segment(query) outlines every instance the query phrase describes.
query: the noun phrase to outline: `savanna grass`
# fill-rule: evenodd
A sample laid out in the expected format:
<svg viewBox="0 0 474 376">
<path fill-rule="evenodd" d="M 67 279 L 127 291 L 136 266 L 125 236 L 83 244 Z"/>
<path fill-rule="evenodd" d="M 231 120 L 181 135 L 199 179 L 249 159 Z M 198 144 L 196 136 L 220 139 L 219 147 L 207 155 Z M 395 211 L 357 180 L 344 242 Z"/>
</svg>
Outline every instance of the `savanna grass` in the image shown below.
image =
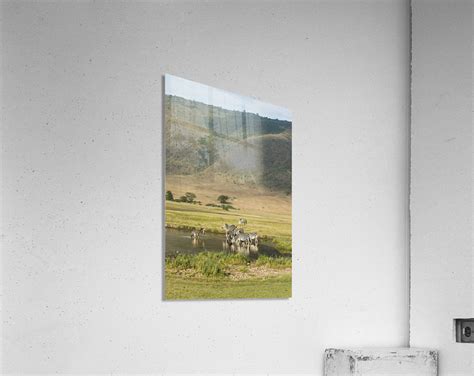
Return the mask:
<svg viewBox="0 0 474 376">
<path fill-rule="evenodd" d="M 206 277 L 226 277 L 229 273 L 230 268 L 239 266 L 239 270 L 244 271 L 250 266 L 263 266 L 274 269 L 280 269 L 291 268 L 291 258 L 287 257 L 270 257 L 263 255 L 259 256 L 256 260 L 251 259 L 242 254 L 236 253 L 208 252 L 203 252 L 196 254 L 180 254 L 174 257 L 166 257 L 166 268 L 168 272 L 173 272 L 178 273 L 186 271 L 191 271 L 199 275 Z"/>
<path fill-rule="evenodd" d="M 190 231 L 196 228 L 204 227 L 207 232 L 218 233 L 223 233 L 224 231 L 222 227 L 224 223 L 238 223 L 240 217 L 245 217 L 249 222 L 246 231 L 253 232 L 257 232 L 262 240 L 266 239 L 275 243 L 277 249 L 282 253 L 292 253 L 291 232 L 291 217 L 280 215 L 274 215 L 270 216 L 239 212 L 236 213 L 224 211 L 220 208 L 204 206 L 194 205 L 186 203 L 172 202 L 166 201 L 166 226 L 171 228 Z"/>
</svg>

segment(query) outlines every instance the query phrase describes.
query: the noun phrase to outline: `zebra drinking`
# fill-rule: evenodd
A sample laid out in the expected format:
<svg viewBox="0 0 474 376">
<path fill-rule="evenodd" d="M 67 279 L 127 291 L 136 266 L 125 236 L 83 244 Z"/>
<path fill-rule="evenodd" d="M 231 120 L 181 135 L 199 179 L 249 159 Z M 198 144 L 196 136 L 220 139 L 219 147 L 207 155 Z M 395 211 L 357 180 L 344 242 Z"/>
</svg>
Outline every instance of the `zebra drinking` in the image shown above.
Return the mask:
<svg viewBox="0 0 474 376">
<path fill-rule="evenodd" d="M 231 247 L 231 249 L 237 250 L 243 247 L 247 248 L 247 251 L 249 251 L 252 245 L 258 252 L 258 243 L 259 241 L 257 232 L 247 233 L 244 232 L 243 225 L 247 224 L 247 220 L 244 218 L 239 218 L 239 224 L 243 227 L 238 227 L 232 224 L 224 224 L 223 228 L 225 231 L 225 240 L 224 244 Z"/>
<path fill-rule="evenodd" d="M 229 232 L 229 233 L 226 239 L 229 244 L 234 244 L 236 239 L 238 235 L 243 233 L 244 231 L 244 230 L 240 228 L 236 228 Z"/>
<path fill-rule="evenodd" d="M 191 239 L 196 240 L 202 238 L 200 237 L 205 235 L 205 229 L 203 228 L 198 229 L 200 230 L 193 230 L 191 233 Z"/>
<path fill-rule="evenodd" d="M 240 247 L 244 246 L 244 244 L 247 248 L 248 249 L 250 245 L 250 241 L 249 234 L 244 233 L 240 233 L 236 236 L 235 240 L 235 244 Z"/>
</svg>

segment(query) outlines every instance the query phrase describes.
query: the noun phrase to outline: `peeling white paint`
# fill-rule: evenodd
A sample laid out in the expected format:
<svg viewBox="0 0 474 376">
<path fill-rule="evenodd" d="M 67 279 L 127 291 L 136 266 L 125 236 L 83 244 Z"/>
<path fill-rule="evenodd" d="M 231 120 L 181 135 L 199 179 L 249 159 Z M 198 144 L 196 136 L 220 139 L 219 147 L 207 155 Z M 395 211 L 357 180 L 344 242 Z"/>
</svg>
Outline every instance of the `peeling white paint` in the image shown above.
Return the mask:
<svg viewBox="0 0 474 376">
<path fill-rule="evenodd" d="M 438 355 L 437 351 L 428 349 L 404 348 L 399 349 L 327 349 L 325 352 L 324 376 L 346 376 L 365 375 L 380 376 L 384 375 L 397 376 L 437 376 Z"/>
</svg>

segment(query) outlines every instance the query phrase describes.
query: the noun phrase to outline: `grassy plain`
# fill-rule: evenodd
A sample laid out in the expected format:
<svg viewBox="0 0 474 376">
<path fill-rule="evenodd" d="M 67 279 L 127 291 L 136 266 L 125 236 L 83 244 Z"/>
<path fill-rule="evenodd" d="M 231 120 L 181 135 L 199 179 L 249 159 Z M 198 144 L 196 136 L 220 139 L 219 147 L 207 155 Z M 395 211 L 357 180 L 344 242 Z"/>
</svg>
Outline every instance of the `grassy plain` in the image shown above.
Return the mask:
<svg viewBox="0 0 474 376">
<path fill-rule="evenodd" d="M 188 191 L 197 194 L 197 199 L 202 205 L 177 202 L 166 201 L 166 227 L 189 230 L 196 228 L 204 227 L 209 232 L 223 233 L 222 227 L 224 223 L 238 224 L 239 218 L 246 218 L 248 222 L 246 231 L 257 232 L 261 238 L 272 239 L 279 247 L 281 252 L 291 252 L 291 196 L 287 196 L 280 193 L 275 193 L 235 184 L 224 184 L 212 180 L 204 183 L 201 180 L 197 181 L 191 176 L 182 177 L 176 176 L 167 177 L 166 190 L 170 190 L 176 198 Z M 217 197 L 223 193 L 233 198 L 231 204 L 236 208 L 225 212 L 222 208 L 205 206 L 207 204 L 217 204 Z"/>
<path fill-rule="evenodd" d="M 206 179 L 189 176 L 167 176 L 166 189 L 172 192 L 175 198 L 190 192 L 196 194 L 198 203 L 193 204 L 166 200 L 166 227 L 185 230 L 203 227 L 207 232 L 220 233 L 225 232 L 222 227 L 224 223 L 238 224 L 240 218 L 246 218 L 248 222 L 244 229 L 248 232 L 257 232 L 261 238 L 271 240 L 282 256 L 274 258 L 260 255 L 256 260 L 250 260 L 241 255 L 209 252 L 166 258 L 165 273 L 165 299 L 170 300 L 202 299 L 273 298 L 287 298 L 291 296 L 291 255 L 292 251 L 291 238 L 291 196 L 280 193 L 275 193 L 254 187 L 219 181 L 213 177 Z M 231 196 L 231 205 L 236 209 L 224 210 L 218 207 L 206 206 L 206 204 L 218 204 L 217 199 L 219 195 Z"/>
<path fill-rule="evenodd" d="M 212 299 L 235 299 L 244 298 L 248 299 L 261 298 L 287 298 L 291 297 L 291 274 L 288 273 L 284 275 L 268 278 L 254 279 L 234 280 L 222 278 L 211 279 L 209 278 L 189 278 L 167 272 L 165 285 L 166 297 L 167 300 L 189 300 Z"/>
</svg>

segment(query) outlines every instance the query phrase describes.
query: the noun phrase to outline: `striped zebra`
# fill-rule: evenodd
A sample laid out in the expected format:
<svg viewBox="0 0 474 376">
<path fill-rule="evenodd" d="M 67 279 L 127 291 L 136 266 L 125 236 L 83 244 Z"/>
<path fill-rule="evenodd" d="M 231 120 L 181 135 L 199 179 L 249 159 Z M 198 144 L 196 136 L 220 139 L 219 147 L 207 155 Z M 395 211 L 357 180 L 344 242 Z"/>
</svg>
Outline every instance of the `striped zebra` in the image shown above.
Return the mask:
<svg viewBox="0 0 474 376">
<path fill-rule="evenodd" d="M 198 229 L 200 230 L 193 230 L 191 233 L 191 239 L 195 240 L 200 238 L 200 237 L 205 235 L 205 229 L 203 228 Z"/>
<path fill-rule="evenodd" d="M 243 245 L 247 246 L 247 249 L 250 245 L 250 241 L 249 234 L 244 233 L 240 233 L 236 236 L 235 240 L 235 244 L 240 247 L 244 246 Z"/>
<path fill-rule="evenodd" d="M 249 235 L 249 240 L 250 244 L 255 246 L 258 247 L 258 234 L 255 232 L 247 234 Z"/>
<path fill-rule="evenodd" d="M 240 218 L 239 220 L 239 224 L 242 226 L 246 225 L 247 224 L 247 220 L 244 218 Z"/>
</svg>

